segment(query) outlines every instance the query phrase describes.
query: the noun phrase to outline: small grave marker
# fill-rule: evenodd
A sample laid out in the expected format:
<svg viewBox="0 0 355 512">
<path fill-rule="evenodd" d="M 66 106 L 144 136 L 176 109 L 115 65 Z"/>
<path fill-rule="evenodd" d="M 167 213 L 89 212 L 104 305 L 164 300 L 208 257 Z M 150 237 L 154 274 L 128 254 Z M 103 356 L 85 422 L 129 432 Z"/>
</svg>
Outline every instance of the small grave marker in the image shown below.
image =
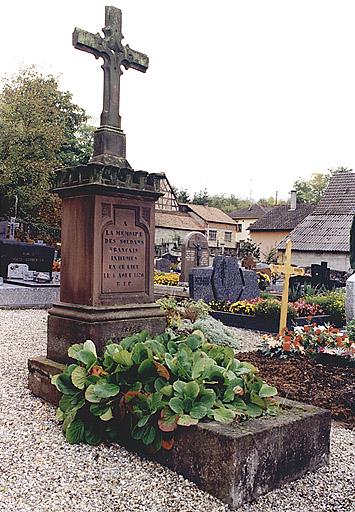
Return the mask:
<svg viewBox="0 0 355 512">
<path fill-rule="evenodd" d="M 209 267 L 209 254 L 208 241 L 205 235 L 198 233 L 191 232 L 184 238 L 182 246 L 181 267 L 181 275 L 180 280 L 183 282 L 187 282 L 192 268 L 201 267 Z"/>
<path fill-rule="evenodd" d="M 286 328 L 287 322 L 288 299 L 289 289 L 289 280 L 291 276 L 304 276 L 304 269 L 297 267 L 291 266 L 291 259 L 292 241 L 288 240 L 286 243 L 285 259 L 285 263 L 283 265 L 275 264 L 271 264 L 270 268 L 272 272 L 276 273 L 280 273 L 284 274 L 284 282 L 283 287 L 281 308 L 280 319 L 279 334 L 282 335 Z"/>
</svg>

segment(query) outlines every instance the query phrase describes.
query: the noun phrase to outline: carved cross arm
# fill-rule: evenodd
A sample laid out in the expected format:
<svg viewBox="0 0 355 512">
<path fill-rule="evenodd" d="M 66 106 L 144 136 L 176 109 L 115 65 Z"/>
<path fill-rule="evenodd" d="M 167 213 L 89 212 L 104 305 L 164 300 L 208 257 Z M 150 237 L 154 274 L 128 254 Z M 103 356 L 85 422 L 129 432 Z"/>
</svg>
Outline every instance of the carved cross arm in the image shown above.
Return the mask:
<svg viewBox="0 0 355 512">
<path fill-rule="evenodd" d="M 133 50 L 127 44 L 124 48 L 124 56 L 122 60 L 122 65 L 127 69 L 132 68 L 141 72 L 145 72 L 148 68 L 149 64 L 149 60 L 148 56 L 140 52 Z"/>
<path fill-rule="evenodd" d="M 101 57 L 103 52 L 108 52 L 104 45 L 104 41 L 98 32 L 96 35 L 76 27 L 73 33 L 73 37 L 72 41 L 75 48 L 83 51 L 91 53 L 97 58 Z"/>
</svg>

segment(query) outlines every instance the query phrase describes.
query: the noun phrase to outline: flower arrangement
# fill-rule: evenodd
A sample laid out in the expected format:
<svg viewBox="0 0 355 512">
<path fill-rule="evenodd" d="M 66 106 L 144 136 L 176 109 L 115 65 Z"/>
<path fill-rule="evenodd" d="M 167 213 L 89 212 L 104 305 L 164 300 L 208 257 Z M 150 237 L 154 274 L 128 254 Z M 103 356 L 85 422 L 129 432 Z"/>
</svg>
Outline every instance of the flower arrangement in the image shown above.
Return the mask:
<svg viewBox="0 0 355 512">
<path fill-rule="evenodd" d="M 308 355 L 312 356 L 323 353 L 349 358 L 355 361 L 355 342 L 351 341 L 347 335 L 341 330 L 328 324 L 319 326 L 315 323 L 311 325 L 297 326 L 291 331 L 286 330 L 284 334 L 280 336 L 267 335 L 263 336 L 259 349 L 263 355 L 270 356 L 277 356 L 285 358 L 291 356 Z"/>
<path fill-rule="evenodd" d="M 154 284 L 163 285 L 173 286 L 177 286 L 179 282 L 179 274 L 177 273 L 172 272 L 168 273 L 159 272 L 155 272 L 154 277 Z"/>
<path fill-rule="evenodd" d="M 306 317 L 320 315 L 324 314 L 323 311 L 322 307 L 318 304 L 311 304 L 307 303 L 304 299 L 299 299 L 292 304 L 296 311 L 298 317 Z"/>
<path fill-rule="evenodd" d="M 229 307 L 229 312 L 239 314 L 252 315 L 254 316 L 257 308 L 256 305 L 262 301 L 262 299 L 256 298 L 258 299 L 242 300 L 232 303 Z"/>
<path fill-rule="evenodd" d="M 61 266 L 61 260 L 59 259 L 55 260 L 54 259 L 52 266 L 52 271 L 55 272 L 60 272 Z"/>
<path fill-rule="evenodd" d="M 269 286 L 271 281 L 270 277 L 266 274 L 265 273 L 257 272 L 259 289 L 264 291 Z"/>
<path fill-rule="evenodd" d="M 230 311 L 231 302 L 227 301 L 219 301 L 213 300 L 215 301 L 210 301 L 208 304 L 212 310 L 217 311 L 231 312 Z"/>
</svg>

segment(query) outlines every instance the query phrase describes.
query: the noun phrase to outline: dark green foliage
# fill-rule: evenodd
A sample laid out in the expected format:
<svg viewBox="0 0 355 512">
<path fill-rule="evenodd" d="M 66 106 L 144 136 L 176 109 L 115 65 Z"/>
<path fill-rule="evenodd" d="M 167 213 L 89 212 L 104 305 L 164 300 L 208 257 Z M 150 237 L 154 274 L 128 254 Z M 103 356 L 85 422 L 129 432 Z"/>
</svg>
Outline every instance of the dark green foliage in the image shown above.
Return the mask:
<svg viewBox="0 0 355 512">
<path fill-rule="evenodd" d="M 236 360 L 232 348 L 207 343 L 202 332 L 197 330 L 188 335 L 176 336 L 167 332 L 153 338 L 145 331 L 126 338 L 119 344 L 108 344 L 103 357 L 97 357 L 95 346 L 91 340 L 70 347 L 68 355 L 77 362 L 66 367 L 63 373 L 53 377 L 52 382 L 63 395 L 57 413 L 57 418 L 63 421 L 63 430 L 69 443 L 86 442 L 94 445 L 103 440 L 112 440 L 137 443 L 140 448 L 149 447 L 150 451 L 157 451 L 162 447 L 169 450 L 173 445 L 174 432 L 178 427 L 196 425 L 199 421 L 212 419 L 224 423 L 230 423 L 236 418 L 243 420 L 269 414 L 275 414 L 275 401 L 271 398 L 277 394 L 277 390 L 263 382 L 253 365 Z"/>
<path fill-rule="evenodd" d="M 84 110 L 72 102 L 72 93 L 59 91 L 56 77 L 43 75 L 33 68 L 28 68 L 4 82 L 0 97 L 0 215 L 10 216 L 14 214 L 13 208 L 16 195 L 18 199 L 18 217 L 23 221 L 35 224 L 40 228 L 41 224 L 56 227 L 60 226 L 60 201 L 49 192 L 54 182 L 54 171 L 59 167 L 87 162 L 91 152 L 92 129 L 87 126 L 87 116 Z"/>
</svg>

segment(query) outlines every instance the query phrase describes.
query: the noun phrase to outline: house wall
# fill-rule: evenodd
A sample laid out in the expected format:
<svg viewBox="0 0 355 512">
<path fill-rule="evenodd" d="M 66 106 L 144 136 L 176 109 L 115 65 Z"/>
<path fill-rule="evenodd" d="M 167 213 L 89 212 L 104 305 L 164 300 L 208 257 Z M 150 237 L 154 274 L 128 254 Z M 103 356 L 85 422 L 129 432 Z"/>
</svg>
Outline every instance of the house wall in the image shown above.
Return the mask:
<svg viewBox="0 0 355 512">
<path fill-rule="evenodd" d="M 319 264 L 323 261 L 327 262 L 329 268 L 333 270 L 343 271 L 347 272 L 350 268 L 350 261 L 348 253 L 315 252 L 309 252 L 293 251 L 291 259 L 292 264 L 303 267 L 311 266 L 313 264 Z M 278 251 L 278 261 L 282 264 L 284 257 L 284 251 Z"/>
<path fill-rule="evenodd" d="M 271 249 L 276 247 L 291 231 L 283 231 L 250 231 L 250 237 L 253 243 L 255 243 L 260 246 L 261 260 L 266 259 Z"/>
<path fill-rule="evenodd" d="M 221 223 L 207 222 L 207 234 L 209 246 L 211 248 L 219 248 L 223 247 L 226 249 L 236 249 L 236 225 L 227 224 Z M 216 231 L 216 240 L 210 240 L 210 231 Z M 231 241 L 226 241 L 225 236 L 226 231 L 231 233 Z"/>
<path fill-rule="evenodd" d="M 249 219 L 233 219 L 235 220 L 237 224 L 241 224 L 242 226 L 242 231 L 240 232 L 237 231 L 236 236 L 236 241 L 239 242 L 248 240 L 250 237 L 250 233 L 249 229 L 250 225 L 254 223 L 258 219 L 251 219 L 247 218 Z"/>
<path fill-rule="evenodd" d="M 169 246 L 173 246 L 176 242 L 177 243 L 181 244 L 184 238 L 188 233 L 193 232 L 204 232 L 196 230 L 190 230 L 176 229 L 156 226 L 155 231 L 155 245 L 160 245 L 169 244 Z"/>
</svg>

